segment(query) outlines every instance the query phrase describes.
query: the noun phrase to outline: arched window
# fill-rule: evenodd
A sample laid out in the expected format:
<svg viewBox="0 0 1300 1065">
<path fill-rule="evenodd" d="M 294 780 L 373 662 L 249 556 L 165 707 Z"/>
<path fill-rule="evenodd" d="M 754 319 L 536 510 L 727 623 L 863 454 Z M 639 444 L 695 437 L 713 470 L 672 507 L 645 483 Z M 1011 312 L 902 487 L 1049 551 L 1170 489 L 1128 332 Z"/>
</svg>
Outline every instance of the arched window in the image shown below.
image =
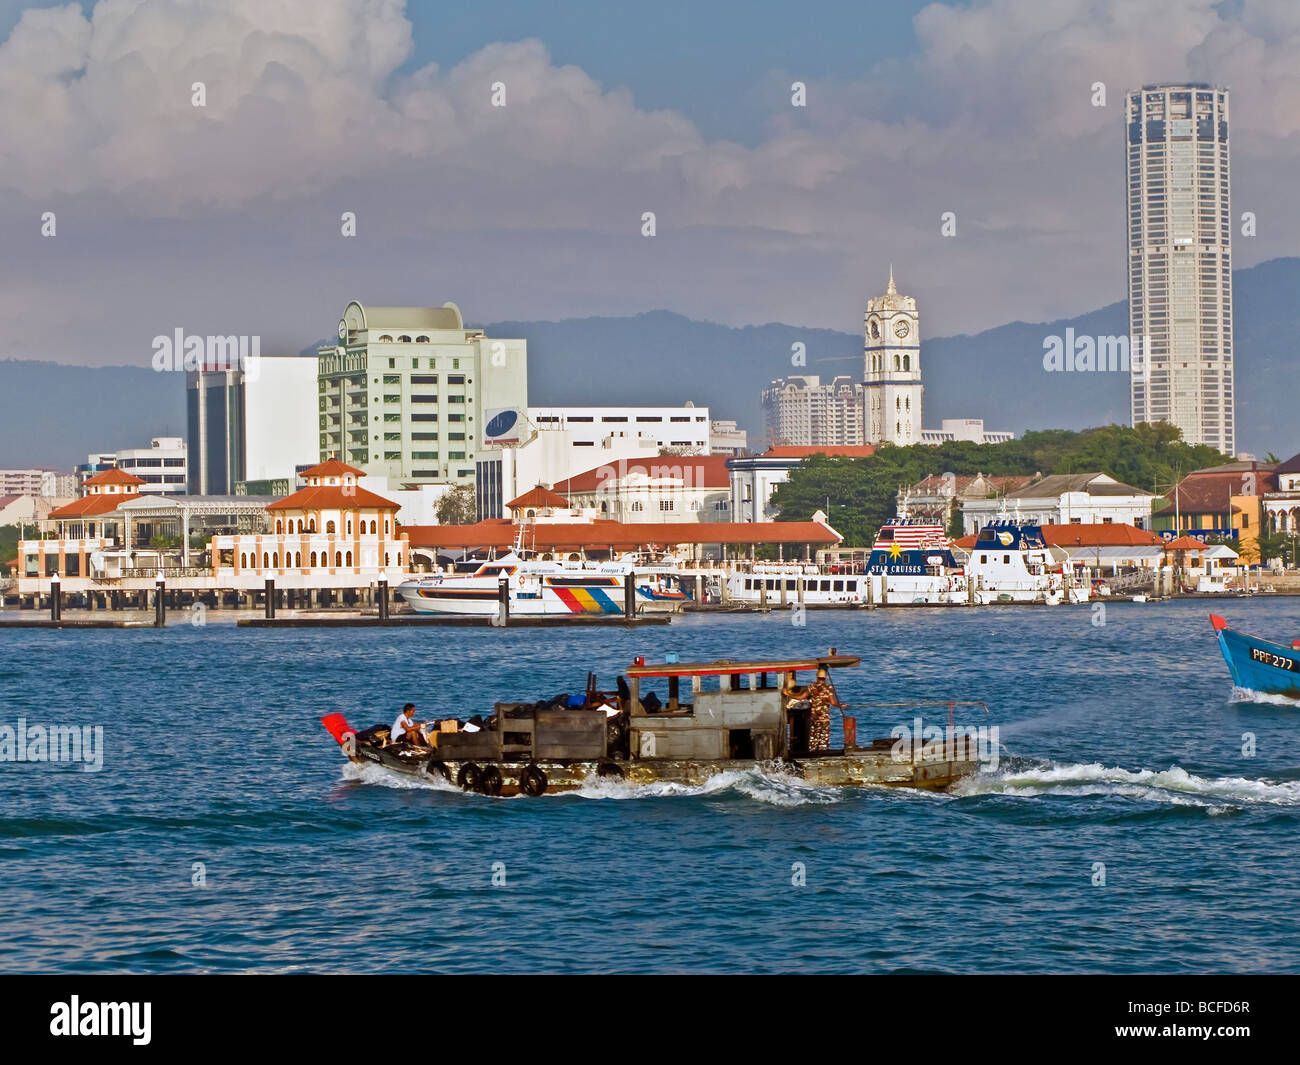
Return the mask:
<svg viewBox="0 0 1300 1065">
<path fill-rule="evenodd" d="M 403 334 L 399 336 L 399 342 L 406 343 L 411 343 L 411 336 Z"/>
<path fill-rule="evenodd" d="M 352 519 L 349 517 L 346 524 L 347 535 L 352 535 Z"/>
<path fill-rule="evenodd" d="M 896 396 L 896 410 L 901 410 L 901 398 Z"/>
<path fill-rule="evenodd" d="M 906 397 L 905 402 L 905 409 L 910 411 L 910 397 Z"/>
<path fill-rule="evenodd" d="M 279 560 L 278 551 L 272 554 L 272 563 L 274 568 L 279 568 Z"/>
<path fill-rule="evenodd" d="M 416 342 L 421 343 L 428 343 L 430 338 L 426 335 L 418 335 L 416 338 Z"/>
<path fill-rule="evenodd" d="M 264 552 L 263 559 L 263 569 L 266 569 L 270 567 L 270 557 L 269 553 Z"/>
<path fill-rule="evenodd" d="M 309 531 L 314 534 L 317 530 L 316 525 L 316 519 L 312 517 L 309 523 Z"/>
<path fill-rule="evenodd" d="M 392 342 L 393 338 L 392 335 L 384 334 L 378 338 L 380 342 Z"/>
<path fill-rule="evenodd" d="M 633 512 L 641 512 L 643 509 L 643 504 L 638 500 L 633 502 L 631 508 Z"/>
<path fill-rule="evenodd" d="M 340 552 L 336 552 L 335 561 L 335 566 L 342 566 L 342 555 Z"/>
<path fill-rule="evenodd" d="M 281 534 L 283 531 L 283 522 L 281 519 L 277 519 L 276 522 L 275 530 L 277 534 Z"/>
<path fill-rule="evenodd" d="M 348 551 L 346 554 L 346 564 L 349 568 L 353 565 L 352 556 L 352 552 Z"/>
<path fill-rule="evenodd" d="M 896 371 L 900 369 L 900 359 L 898 355 L 894 355 L 894 368 Z"/>
<path fill-rule="evenodd" d="M 241 568 L 247 568 L 248 562 L 246 553 L 241 553 L 240 560 L 241 558 Z"/>
<path fill-rule="evenodd" d="M 377 534 L 377 526 L 376 521 L 372 519 L 370 522 L 370 528 L 369 530 L 371 534 Z"/>
<path fill-rule="evenodd" d="M 310 567 L 314 569 L 317 565 L 317 554 L 314 550 L 310 555 Z"/>
<path fill-rule="evenodd" d="M 385 535 L 388 535 L 390 531 L 390 519 L 386 517 L 384 521 L 384 531 Z"/>
<path fill-rule="evenodd" d="M 896 422 L 896 435 L 901 435 L 901 422 Z"/>
<path fill-rule="evenodd" d="M 390 561 L 390 557 L 388 553 L 385 553 L 385 562 L 384 564 L 386 568 L 391 565 Z"/>
<path fill-rule="evenodd" d="M 328 534 L 333 534 L 336 530 L 336 523 L 332 520 L 326 521 L 325 532 Z"/>
<path fill-rule="evenodd" d="M 902 369 L 906 371 L 910 370 L 910 355 L 905 354 L 903 357 L 903 362 Z"/>
<path fill-rule="evenodd" d="M 302 557 L 300 552 L 295 552 L 295 559 L 294 564 L 295 568 L 301 568 Z"/>
</svg>

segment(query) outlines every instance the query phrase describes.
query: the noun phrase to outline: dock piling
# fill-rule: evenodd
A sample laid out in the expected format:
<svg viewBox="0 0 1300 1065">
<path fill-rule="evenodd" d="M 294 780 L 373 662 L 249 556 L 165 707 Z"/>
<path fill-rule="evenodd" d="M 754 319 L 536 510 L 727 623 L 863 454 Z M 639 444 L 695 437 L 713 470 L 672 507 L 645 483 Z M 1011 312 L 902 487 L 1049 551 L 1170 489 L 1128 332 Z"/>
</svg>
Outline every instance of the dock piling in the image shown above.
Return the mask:
<svg viewBox="0 0 1300 1065">
<path fill-rule="evenodd" d="M 268 620 L 274 620 L 276 615 L 276 602 L 275 604 L 276 591 L 274 578 L 267 578 L 265 582 L 265 618 Z"/>
<path fill-rule="evenodd" d="M 378 606 L 379 617 L 382 621 L 386 621 L 389 616 L 389 606 L 388 583 L 386 578 L 381 578 L 377 584 Z"/>
<path fill-rule="evenodd" d="M 625 575 L 624 588 L 624 616 L 627 621 L 634 619 L 636 612 L 636 605 L 635 598 L 636 594 L 635 575 L 634 571 L 630 571 Z"/>
<path fill-rule="evenodd" d="M 166 591 L 165 580 L 161 575 L 156 578 L 155 595 L 155 615 L 154 626 L 160 629 L 165 627 L 166 611 Z"/>
<path fill-rule="evenodd" d="M 51 576 L 50 585 L 50 601 L 51 621 L 57 624 L 61 621 L 61 608 L 62 604 L 61 577 L 56 573 Z"/>
</svg>

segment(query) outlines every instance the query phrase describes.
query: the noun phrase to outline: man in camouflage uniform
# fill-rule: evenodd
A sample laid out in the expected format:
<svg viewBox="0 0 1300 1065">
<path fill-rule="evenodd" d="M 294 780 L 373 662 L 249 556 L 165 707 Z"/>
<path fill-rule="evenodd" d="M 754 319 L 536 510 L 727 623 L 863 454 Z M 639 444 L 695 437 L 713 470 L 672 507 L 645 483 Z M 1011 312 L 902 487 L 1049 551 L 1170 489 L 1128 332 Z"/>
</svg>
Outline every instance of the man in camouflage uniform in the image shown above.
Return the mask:
<svg viewBox="0 0 1300 1065">
<path fill-rule="evenodd" d="M 815 682 L 807 687 L 806 695 L 811 707 L 811 716 L 809 740 L 809 752 L 829 750 L 830 744 L 830 707 L 843 707 L 838 701 L 825 669 L 818 669 Z"/>
</svg>

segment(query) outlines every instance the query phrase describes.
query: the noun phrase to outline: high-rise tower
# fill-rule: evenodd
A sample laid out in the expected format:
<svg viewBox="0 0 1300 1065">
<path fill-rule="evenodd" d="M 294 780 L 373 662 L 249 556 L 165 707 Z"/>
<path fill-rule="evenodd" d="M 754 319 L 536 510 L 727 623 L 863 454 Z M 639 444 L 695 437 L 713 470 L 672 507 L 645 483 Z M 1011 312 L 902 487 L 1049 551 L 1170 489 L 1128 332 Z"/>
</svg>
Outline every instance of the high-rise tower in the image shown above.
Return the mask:
<svg viewBox="0 0 1300 1065">
<path fill-rule="evenodd" d="M 1127 94 L 1128 252 L 1131 353 L 1130 376 L 1132 423 L 1167 421 L 1178 427 L 1188 443 L 1209 445 L 1231 455 L 1235 449 L 1232 325 L 1231 234 L 1227 90 L 1204 84 L 1149 85 Z"/>
</svg>

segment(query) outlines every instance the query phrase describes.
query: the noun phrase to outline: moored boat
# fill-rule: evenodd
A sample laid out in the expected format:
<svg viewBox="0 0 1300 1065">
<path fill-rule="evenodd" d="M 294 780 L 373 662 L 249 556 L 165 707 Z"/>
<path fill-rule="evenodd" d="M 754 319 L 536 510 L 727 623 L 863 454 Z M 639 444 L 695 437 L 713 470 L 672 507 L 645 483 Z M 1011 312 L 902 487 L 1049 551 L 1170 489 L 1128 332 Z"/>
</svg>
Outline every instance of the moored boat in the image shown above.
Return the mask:
<svg viewBox="0 0 1300 1065">
<path fill-rule="evenodd" d="M 720 773 L 758 769 L 794 775 L 819 785 L 846 786 L 883 785 L 943 791 L 978 769 L 981 756 L 973 730 L 928 728 L 921 744 L 918 719 L 917 742 L 904 742 L 897 734 L 858 745 L 856 719 L 844 714 L 841 747 L 816 746 L 808 701 L 800 697 L 797 675 L 859 665 L 859 657 L 831 653 L 796 659 L 648 664 L 639 658 L 611 690 L 599 690 L 591 673 L 584 692 L 535 703 L 499 702 L 470 729 L 457 721 L 441 721 L 428 735 L 429 745 L 390 741 L 387 725 L 354 731 L 340 713 L 320 719 L 353 763 L 378 765 L 409 775 L 453 781 L 463 789 L 494 795 L 532 794 L 578 789 L 598 778 L 622 779 L 635 784 L 662 782 L 697 785 Z"/>
<path fill-rule="evenodd" d="M 1221 650 L 1235 685 L 1239 688 L 1256 693 L 1276 695 L 1300 699 L 1300 640 L 1293 640 L 1289 646 L 1242 633 L 1228 627 L 1227 621 L 1219 615 L 1211 614 L 1210 618 Z"/>
</svg>

